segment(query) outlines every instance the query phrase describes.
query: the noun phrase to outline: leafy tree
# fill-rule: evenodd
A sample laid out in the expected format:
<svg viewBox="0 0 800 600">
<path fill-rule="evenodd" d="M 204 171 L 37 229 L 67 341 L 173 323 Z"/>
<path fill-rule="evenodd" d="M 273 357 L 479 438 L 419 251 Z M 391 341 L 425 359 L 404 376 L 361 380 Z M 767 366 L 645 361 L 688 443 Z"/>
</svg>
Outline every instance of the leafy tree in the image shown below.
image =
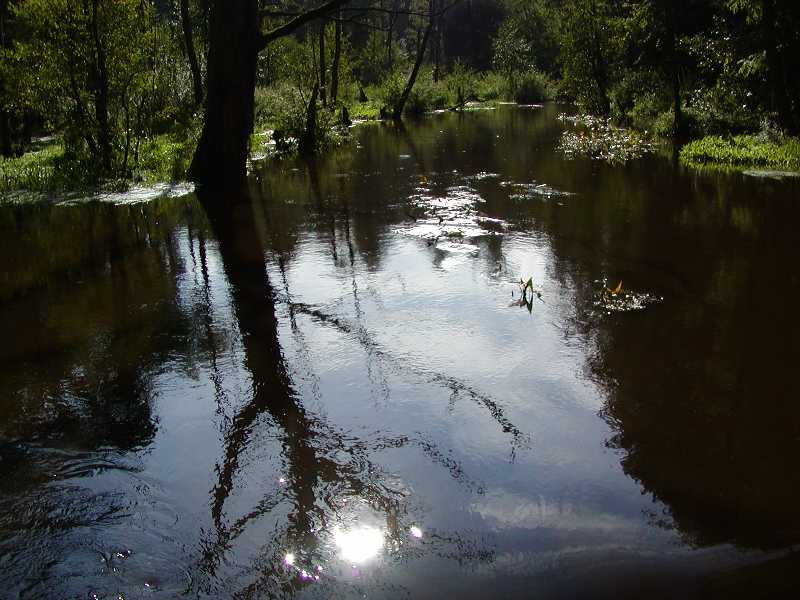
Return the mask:
<svg viewBox="0 0 800 600">
<path fill-rule="evenodd" d="M 151 111 L 148 101 L 152 86 L 152 54 L 156 52 L 153 35 L 153 12 L 151 6 L 138 0 L 24 0 L 14 7 L 14 14 L 22 32 L 12 54 L 14 94 L 19 104 L 25 108 L 37 106 L 54 128 L 63 130 L 67 152 L 78 157 L 88 155 L 100 176 L 108 176 L 126 168 L 132 151 L 132 137 L 140 136 L 145 113 Z"/>
<path fill-rule="evenodd" d="M 610 114 L 610 104 L 609 93 L 615 78 L 620 53 L 621 25 L 618 6 L 609 0 L 576 0 L 563 4 L 561 16 L 561 59 L 563 66 L 563 78 L 566 89 L 582 104 L 590 111 L 605 115 Z"/>
<path fill-rule="evenodd" d="M 509 18 L 500 28 L 493 44 L 494 57 L 493 65 L 505 78 L 512 94 L 516 92 L 520 77 L 534 66 L 532 45 L 520 34 L 517 22 Z"/>
</svg>

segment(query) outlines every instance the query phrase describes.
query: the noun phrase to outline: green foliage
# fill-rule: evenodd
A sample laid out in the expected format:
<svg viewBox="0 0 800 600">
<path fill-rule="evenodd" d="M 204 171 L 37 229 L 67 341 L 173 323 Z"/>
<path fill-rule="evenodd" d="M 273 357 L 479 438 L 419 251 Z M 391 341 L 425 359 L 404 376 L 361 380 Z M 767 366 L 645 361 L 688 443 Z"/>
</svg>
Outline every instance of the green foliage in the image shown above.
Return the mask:
<svg viewBox="0 0 800 600">
<path fill-rule="evenodd" d="M 143 142 L 135 179 L 149 183 L 169 181 L 184 181 L 191 162 L 200 129 L 195 127 L 184 130 L 184 135 L 162 134 L 149 138 Z"/>
<path fill-rule="evenodd" d="M 613 8 L 612 3 L 607 0 L 577 0 L 566 4 L 563 9 L 561 34 L 564 89 L 578 101 L 585 109 L 597 114 L 610 115 L 610 103 L 609 92 L 613 85 L 620 53 L 621 23 Z"/>
<path fill-rule="evenodd" d="M 478 75 L 458 61 L 453 67 L 450 73 L 444 77 L 443 82 L 445 88 L 449 96 L 448 100 L 452 100 L 452 106 L 460 105 L 468 101 L 477 99 Z"/>
<path fill-rule="evenodd" d="M 494 56 L 493 61 L 494 68 L 505 77 L 508 88 L 512 94 L 516 93 L 519 85 L 521 76 L 533 68 L 533 52 L 532 45 L 520 34 L 517 22 L 510 18 L 501 26 L 493 45 Z"/>
<path fill-rule="evenodd" d="M 501 74 L 493 72 L 480 73 L 476 78 L 475 85 L 476 96 L 479 101 L 488 101 L 506 99 L 510 97 L 506 81 Z"/>
<path fill-rule="evenodd" d="M 555 86 L 546 75 L 534 69 L 532 69 L 523 75 L 520 80 L 519 84 L 514 95 L 514 100 L 520 104 L 530 104 L 542 102 L 555 98 Z"/>
<path fill-rule="evenodd" d="M 100 184 L 93 170 L 72 155 L 65 153 L 63 142 L 59 140 L 51 143 L 39 150 L 28 152 L 17 158 L 0 159 L 0 193 L 20 191 L 54 193 L 96 188 Z M 149 138 L 142 142 L 135 171 L 129 179 L 149 183 L 184 180 L 192 157 L 199 131 L 198 123 L 187 125 L 180 135 L 164 134 Z M 110 181 L 105 183 L 125 187 L 126 181 Z"/>
<path fill-rule="evenodd" d="M 0 192 L 7 192 L 19 190 L 42 191 L 51 191 L 55 186 L 55 166 L 57 159 L 63 156 L 63 147 L 58 143 L 54 143 L 40 150 L 27 153 L 17 158 L 0 159 Z"/>
<path fill-rule="evenodd" d="M 273 129 L 272 136 L 276 144 L 276 150 L 281 153 L 294 153 L 297 149 L 297 144 L 306 127 L 307 111 L 310 95 L 305 93 L 301 89 L 283 82 L 271 88 L 258 88 L 256 92 L 256 124 L 259 129 Z M 343 134 L 335 111 L 323 108 L 320 103 L 317 108 L 317 153 L 341 143 Z"/>
<path fill-rule="evenodd" d="M 182 111 L 181 95 L 189 91 L 186 68 L 175 68 L 185 63 L 168 28 L 158 22 L 153 5 L 135 0 L 97 0 L 93 2 L 77 3 L 66 0 L 26 0 L 14 5 L 14 15 L 19 31 L 15 45 L 3 54 L 3 77 L 7 87 L 5 96 L 7 108 L 18 113 L 39 113 L 50 128 L 63 132 L 64 163 L 76 164 L 89 172 L 85 179 L 111 178 L 130 175 L 135 169 L 136 150 L 143 138 L 173 126 Z"/>
<path fill-rule="evenodd" d="M 768 133 L 762 136 L 740 135 L 731 137 L 715 136 L 708 136 L 685 145 L 681 150 L 680 155 L 681 160 L 690 165 L 718 164 L 742 167 L 751 166 L 769 167 L 794 170 L 800 170 L 800 138 L 791 138 L 775 141 L 770 141 Z"/>
<path fill-rule="evenodd" d="M 422 115 L 433 110 L 447 108 L 454 106 L 456 102 L 454 95 L 451 95 L 449 87 L 444 80 L 434 81 L 432 68 L 427 67 L 421 69 L 414 87 L 409 96 L 405 109 L 406 114 L 413 115 Z"/>
</svg>

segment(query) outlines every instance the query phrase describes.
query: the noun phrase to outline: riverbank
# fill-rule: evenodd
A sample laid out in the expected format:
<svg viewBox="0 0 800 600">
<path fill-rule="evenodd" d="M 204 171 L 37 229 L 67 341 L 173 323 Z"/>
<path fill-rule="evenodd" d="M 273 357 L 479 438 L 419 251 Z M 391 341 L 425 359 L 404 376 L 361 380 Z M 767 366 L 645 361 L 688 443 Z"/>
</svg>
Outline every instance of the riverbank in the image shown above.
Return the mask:
<svg viewBox="0 0 800 600">
<path fill-rule="evenodd" d="M 118 177 L 104 180 L 98 179 L 94 171 L 85 164 L 66 155 L 62 139 L 56 135 L 42 138 L 34 145 L 34 149 L 18 157 L 0 159 L 0 200 L 6 199 L 8 195 L 23 192 L 38 194 L 57 194 L 73 192 L 119 192 L 136 185 L 152 185 L 167 182 L 184 182 L 196 141 L 193 135 L 174 136 L 168 133 L 143 140 L 138 151 L 138 156 L 135 160 L 132 149 L 130 160 L 132 165 L 129 176 L 124 178 Z"/>
<path fill-rule="evenodd" d="M 800 139 L 792 137 L 771 140 L 759 135 L 716 136 L 714 135 L 691 141 L 680 149 L 680 160 L 688 166 L 726 166 L 743 169 L 757 167 L 800 171 Z"/>
</svg>

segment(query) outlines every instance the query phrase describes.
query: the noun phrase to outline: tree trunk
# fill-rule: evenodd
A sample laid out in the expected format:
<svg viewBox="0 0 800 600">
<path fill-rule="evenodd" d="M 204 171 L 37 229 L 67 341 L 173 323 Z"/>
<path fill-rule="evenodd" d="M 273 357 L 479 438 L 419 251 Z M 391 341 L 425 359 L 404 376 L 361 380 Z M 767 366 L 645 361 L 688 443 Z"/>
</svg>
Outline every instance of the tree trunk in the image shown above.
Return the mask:
<svg viewBox="0 0 800 600">
<path fill-rule="evenodd" d="M 10 116 L 7 110 L 0 110 L 0 155 L 6 158 L 13 156 L 13 153 Z"/>
<path fill-rule="evenodd" d="M 203 130 L 189 170 L 189 178 L 196 183 L 216 187 L 240 187 L 245 183 L 249 140 L 253 128 L 254 114 L 254 97 L 259 35 L 258 0 L 218 0 L 212 3 L 210 12 L 206 107 Z"/>
<path fill-rule="evenodd" d="M 775 113 L 778 125 L 784 128 L 791 128 L 794 120 L 787 88 L 783 76 L 783 70 L 781 51 L 783 44 L 777 42 L 782 38 L 776 30 L 776 22 L 779 17 L 776 13 L 774 0 L 764 0 L 763 5 L 762 23 L 767 69 L 767 74 L 770 97 L 770 108 Z"/>
<path fill-rule="evenodd" d="M 326 68 L 325 36 L 326 28 L 326 22 L 322 21 L 320 25 L 319 36 L 319 94 L 323 107 L 327 107 Z"/>
<path fill-rule="evenodd" d="M 441 16 L 436 17 L 433 33 L 434 38 L 433 45 L 433 58 L 434 62 L 433 75 L 433 80 L 437 83 L 440 79 L 440 73 L 442 57 L 442 23 L 443 17 Z"/>
<path fill-rule="evenodd" d="M 337 15 L 337 19 L 335 23 L 334 53 L 332 62 L 331 75 L 331 102 L 335 105 L 338 97 L 339 77 L 339 68 L 341 56 L 341 46 L 342 28 L 340 19 L 341 17 L 341 11 L 339 11 Z"/>
<path fill-rule="evenodd" d="M 408 81 L 399 100 L 393 110 L 393 118 L 400 121 L 406 103 L 415 83 L 420 68 L 422 64 L 434 22 L 433 17 L 431 17 L 424 33 L 413 68 Z"/>
<path fill-rule="evenodd" d="M 683 132 L 683 119 L 681 105 L 680 80 L 680 68 L 677 45 L 677 11 L 681 9 L 673 2 L 669 2 L 664 5 L 665 15 L 664 15 L 667 28 L 666 33 L 666 47 L 671 70 L 671 80 L 673 96 L 673 110 L 674 116 L 672 133 L 675 138 Z"/>
<path fill-rule="evenodd" d="M 109 80 L 105 57 L 105 47 L 100 36 L 98 10 L 99 0 L 92 0 L 91 31 L 95 48 L 95 63 L 93 67 L 93 79 L 95 111 L 95 116 L 98 126 L 98 143 L 102 174 L 108 174 L 111 170 L 112 153 L 111 148 L 111 135 L 108 111 L 109 89 Z"/>
<path fill-rule="evenodd" d="M 201 106 L 203 99 L 203 93 L 202 76 L 200 70 L 194 45 L 191 19 L 189 13 L 189 0 L 181 0 L 180 5 L 181 20 L 187 56 L 192 77 L 195 106 Z"/>
<path fill-rule="evenodd" d="M 12 144 L 11 115 L 6 109 L 0 110 L 0 154 L 4 157 L 11 157 L 13 152 Z M 7 4 L 6 0 L 0 0 L 0 47 L 7 50 L 10 46 L 10 41 L 7 35 Z M 4 82 L 0 78 L 0 94 L 5 94 L 5 87 Z"/>
<path fill-rule="evenodd" d="M 307 109 L 306 116 L 306 124 L 305 129 L 299 140 L 298 149 L 301 155 L 310 156 L 316 154 L 317 148 L 317 99 L 320 88 L 319 84 L 315 84 Z"/>
</svg>

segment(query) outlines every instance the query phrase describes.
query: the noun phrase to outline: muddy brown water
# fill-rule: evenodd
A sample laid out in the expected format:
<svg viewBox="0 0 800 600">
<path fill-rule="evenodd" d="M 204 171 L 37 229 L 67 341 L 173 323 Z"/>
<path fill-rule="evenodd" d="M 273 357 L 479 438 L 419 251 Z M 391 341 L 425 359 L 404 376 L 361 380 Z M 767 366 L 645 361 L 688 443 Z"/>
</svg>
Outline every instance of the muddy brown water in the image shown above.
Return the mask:
<svg viewBox="0 0 800 600">
<path fill-rule="evenodd" d="M 800 451 L 799 182 L 686 170 L 666 156 L 651 156 L 619 167 L 560 156 L 555 149 L 562 129 L 556 105 L 439 115 L 403 127 L 375 124 L 354 129 L 355 142 L 315 162 L 255 166 L 248 199 L 214 194 L 150 200 L 0 206 L 0 592 L 2 598 L 489 598 L 729 597 L 732 589 L 797 590 L 794 547 L 800 540 Z M 520 278 L 534 285 L 520 304 Z"/>
</svg>

